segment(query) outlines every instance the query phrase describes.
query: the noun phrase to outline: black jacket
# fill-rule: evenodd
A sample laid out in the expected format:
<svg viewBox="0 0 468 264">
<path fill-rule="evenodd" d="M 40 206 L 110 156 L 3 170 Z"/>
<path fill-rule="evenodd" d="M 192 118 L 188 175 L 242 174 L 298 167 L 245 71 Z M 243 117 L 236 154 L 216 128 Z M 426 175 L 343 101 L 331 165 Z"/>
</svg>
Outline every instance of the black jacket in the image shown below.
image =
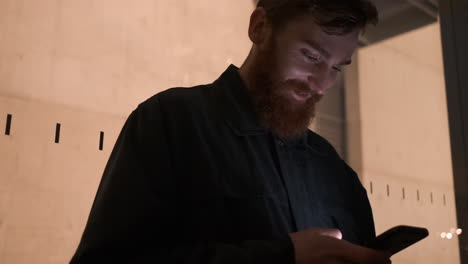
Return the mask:
<svg viewBox="0 0 468 264">
<path fill-rule="evenodd" d="M 301 141 L 285 142 L 278 140 L 258 124 L 252 105 L 236 67 L 231 65 L 221 77 L 212 84 L 188 88 L 174 88 L 155 95 L 139 105 L 128 118 L 120 134 L 107 164 L 81 241 L 71 263 L 251 263 L 294 264 L 294 249 L 288 234 L 311 227 L 340 228 L 343 238 L 354 243 L 361 244 L 375 236 L 372 214 L 365 190 L 353 170 L 349 168 L 326 140 L 311 131 Z"/>
</svg>

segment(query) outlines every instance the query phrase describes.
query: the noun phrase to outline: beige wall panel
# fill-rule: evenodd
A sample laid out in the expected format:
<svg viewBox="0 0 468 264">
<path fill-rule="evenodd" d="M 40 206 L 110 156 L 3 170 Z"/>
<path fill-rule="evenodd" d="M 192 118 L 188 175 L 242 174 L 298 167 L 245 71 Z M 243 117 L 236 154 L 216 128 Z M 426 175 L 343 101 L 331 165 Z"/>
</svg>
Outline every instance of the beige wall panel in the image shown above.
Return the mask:
<svg viewBox="0 0 468 264">
<path fill-rule="evenodd" d="M 0 97 L 0 110 L 2 133 L 0 137 L 0 160 L 2 161 L 0 177 L 0 247 L 0 263 L 64 263 L 68 261 L 76 247 L 82 232 L 105 165 L 120 130 L 126 118 L 117 116 L 94 113 L 57 105 L 23 101 L 15 99 Z M 12 114 L 11 135 L 4 135 L 6 114 Z M 56 122 L 61 124 L 60 144 L 54 143 Z M 99 139 L 100 131 L 104 132 L 104 151 L 99 151 Z"/>
<path fill-rule="evenodd" d="M 62 104 L 94 111 L 124 115 L 130 111 L 140 102 L 158 92 L 174 86 L 186 86 L 212 82 L 231 62 L 240 66 L 250 47 L 247 31 L 249 16 L 253 6 L 251 1 L 241 1 L 221 0 L 214 3 L 210 0 L 188 1 L 143 0 L 132 2 L 120 0 L 47 0 L 43 1 L 25 0 L 5 0 L 0 3 L 0 95 Z"/>
<path fill-rule="evenodd" d="M 457 239 L 442 239 L 440 234 L 457 226 L 456 219 L 452 174 L 450 144 L 439 24 L 437 23 L 361 49 L 358 54 L 359 115 L 361 148 L 361 177 L 367 189 L 375 215 L 377 232 L 380 233 L 393 226 L 403 224 L 427 227 L 431 233 L 429 238 L 394 257 L 394 263 L 459 263 Z"/>
</svg>

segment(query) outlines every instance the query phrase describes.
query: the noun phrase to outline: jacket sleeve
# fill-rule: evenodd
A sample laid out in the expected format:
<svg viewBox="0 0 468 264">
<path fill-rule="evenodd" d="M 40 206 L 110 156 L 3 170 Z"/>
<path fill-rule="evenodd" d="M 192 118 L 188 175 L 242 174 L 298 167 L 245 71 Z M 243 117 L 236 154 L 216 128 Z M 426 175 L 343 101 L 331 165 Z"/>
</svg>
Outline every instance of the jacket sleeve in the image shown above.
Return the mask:
<svg viewBox="0 0 468 264">
<path fill-rule="evenodd" d="M 258 240 L 244 241 L 238 244 L 216 243 L 186 243 L 177 238 L 182 236 L 178 231 L 179 221 L 184 213 L 179 211 L 176 179 L 172 172 L 171 156 L 164 125 L 164 118 L 157 97 L 141 104 L 130 114 L 121 131 L 106 166 L 84 231 L 79 246 L 70 262 L 74 264 L 83 263 L 209 263 L 213 264 L 230 263 L 279 263 L 283 264 L 294 263 L 294 248 L 289 236 L 272 240 Z"/>
<path fill-rule="evenodd" d="M 369 201 L 366 189 L 363 186 L 356 172 L 350 167 L 345 163 L 346 170 L 348 175 L 352 180 L 352 184 L 350 184 L 350 188 L 352 189 L 353 197 L 351 204 L 351 210 L 354 218 L 358 226 L 355 231 L 358 235 L 358 239 L 357 244 L 364 246 L 376 236 L 375 232 L 375 228 L 372 209 Z"/>
</svg>

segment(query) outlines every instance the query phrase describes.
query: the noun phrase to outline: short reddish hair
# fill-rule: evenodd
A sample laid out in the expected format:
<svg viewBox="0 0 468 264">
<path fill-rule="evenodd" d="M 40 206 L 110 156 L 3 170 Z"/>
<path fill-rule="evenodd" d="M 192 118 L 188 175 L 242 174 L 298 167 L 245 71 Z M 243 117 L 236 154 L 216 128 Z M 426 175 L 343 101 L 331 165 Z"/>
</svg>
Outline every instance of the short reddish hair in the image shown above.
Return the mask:
<svg viewBox="0 0 468 264">
<path fill-rule="evenodd" d="M 279 29 L 288 23 L 292 19 L 299 16 L 309 14 L 315 18 L 317 24 L 328 34 L 341 35 L 348 33 L 356 29 L 364 31 L 368 24 L 376 25 L 378 22 L 378 12 L 374 4 L 368 0 L 259 0 L 256 7 L 263 7 L 266 11 L 268 19 L 275 29 Z"/>
</svg>

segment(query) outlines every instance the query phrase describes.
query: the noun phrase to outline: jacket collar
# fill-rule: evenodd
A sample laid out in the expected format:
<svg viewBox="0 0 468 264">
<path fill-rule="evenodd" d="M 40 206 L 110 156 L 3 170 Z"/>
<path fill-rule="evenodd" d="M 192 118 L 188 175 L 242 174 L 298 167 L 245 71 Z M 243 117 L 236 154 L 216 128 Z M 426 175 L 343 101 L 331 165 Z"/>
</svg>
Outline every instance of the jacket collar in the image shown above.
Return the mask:
<svg viewBox="0 0 468 264">
<path fill-rule="evenodd" d="M 270 132 L 260 125 L 252 102 L 244 82 L 241 77 L 237 67 L 231 64 L 221 76 L 213 83 L 214 87 L 213 92 L 216 94 L 214 99 L 222 116 L 237 135 L 241 136 L 264 135 Z M 305 145 L 309 150 L 322 155 L 326 155 L 336 151 L 324 138 L 309 130 L 302 140 L 292 143 L 297 143 Z"/>
<path fill-rule="evenodd" d="M 268 134 L 268 130 L 262 127 L 259 123 L 252 103 L 245 84 L 241 77 L 237 67 L 231 64 L 227 69 L 213 84 L 214 84 L 217 95 L 218 104 L 228 124 L 238 135 L 242 136 Z"/>
</svg>

